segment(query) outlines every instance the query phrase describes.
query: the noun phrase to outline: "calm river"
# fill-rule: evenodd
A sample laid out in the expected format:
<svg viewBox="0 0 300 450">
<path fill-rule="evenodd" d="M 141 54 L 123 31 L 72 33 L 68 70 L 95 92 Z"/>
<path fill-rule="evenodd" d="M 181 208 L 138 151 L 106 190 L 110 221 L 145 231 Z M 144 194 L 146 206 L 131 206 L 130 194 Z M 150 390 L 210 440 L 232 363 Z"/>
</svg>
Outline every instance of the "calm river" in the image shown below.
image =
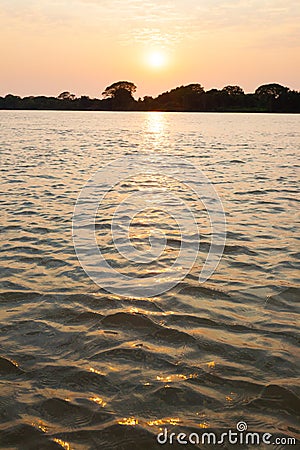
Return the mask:
<svg viewBox="0 0 300 450">
<path fill-rule="evenodd" d="M 246 422 L 249 430 L 299 438 L 299 335 L 298 322 L 300 286 L 299 271 L 300 240 L 299 197 L 299 115 L 211 113 L 183 113 L 0 111 L 1 196 L 0 311 L 0 447 L 4 449 L 148 449 L 167 448 L 156 443 L 156 435 L 166 428 L 169 432 L 202 433 L 206 430 L 235 430 L 237 422 Z M 182 188 L 183 200 L 194 210 L 201 238 L 198 257 L 189 274 L 172 289 L 155 296 L 137 298 L 108 293 L 89 278 L 77 259 L 72 239 L 72 217 L 76 200 L 83 186 L 96 171 L 117 158 L 127 155 L 155 155 L 182 158 L 196 166 L 210 179 L 223 203 L 227 225 L 226 245 L 218 267 L 207 283 L 199 284 L 198 277 L 209 248 L 210 228 L 202 206 Z M 111 214 L 122 196 L 149 187 L 149 181 L 141 179 L 131 183 L 123 183 L 109 196 L 96 221 L 97 235 L 113 265 L 126 273 L 149 277 L 154 273 L 164 275 L 177 254 L 181 243 L 171 218 L 155 210 L 136 218 L 131 228 L 134 244 L 142 251 L 153 226 L 167 237 L 164 256 L 150 265 L 130 262 L 117 252 L 110 234 Z M 193 246 L 193 236 L 188 229 L 184 238 Z M 174 217 L 181 214 L 176 202 L 172 206 Z M 196 446 L 174 444 L 169 448 L 192 448 Z M 153 181 L 153 190 L 161 181 L 157 177 Z M 173 185 L 176 195 L 180 195 L 180 186 Z M 287 448 L 279 443 L 272 448 Z M 205 444 L 198 448 L 213 448 Z M 231 448 L 249 448 L 236 445 Z"/>
</svg>

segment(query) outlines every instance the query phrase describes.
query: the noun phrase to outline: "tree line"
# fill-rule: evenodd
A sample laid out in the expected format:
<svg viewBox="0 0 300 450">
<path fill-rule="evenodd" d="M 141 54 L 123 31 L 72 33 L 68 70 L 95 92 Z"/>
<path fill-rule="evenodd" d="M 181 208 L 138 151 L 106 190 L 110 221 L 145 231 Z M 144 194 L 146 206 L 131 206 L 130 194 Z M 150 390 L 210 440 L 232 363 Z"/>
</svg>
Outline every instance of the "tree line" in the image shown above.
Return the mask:
<svg viewBox="0 0 300 450">
<path fill-rule="evenodd" d="M 102 111 L 171 111 L 194 112 L 264 112 L 287 113 L 300 113 L 300 92 L 276 83 L 266 84 L 259 86 L 254 93 L 245 93 L 241 87 L 232 85 L 226 86 L 222 89 L 212 89 L 205 91 L 201 84 L 197 83 L 177 87 L 161 94 L 156 97 L 146 96 L 137 100 L 133 96 L 137 88 L 134 83 L 126 81 L 118 81 L 107 87 L 102 93 L 102 98 L 91 98 L 87 96 L 76 97 L 76 95 L 67 91 L 63 92 L 56 97 L 34 96 L 21 97 L 10 94 L 0 98 L 0 109 L 45 110 L 79 110 Z"/>
</svg>

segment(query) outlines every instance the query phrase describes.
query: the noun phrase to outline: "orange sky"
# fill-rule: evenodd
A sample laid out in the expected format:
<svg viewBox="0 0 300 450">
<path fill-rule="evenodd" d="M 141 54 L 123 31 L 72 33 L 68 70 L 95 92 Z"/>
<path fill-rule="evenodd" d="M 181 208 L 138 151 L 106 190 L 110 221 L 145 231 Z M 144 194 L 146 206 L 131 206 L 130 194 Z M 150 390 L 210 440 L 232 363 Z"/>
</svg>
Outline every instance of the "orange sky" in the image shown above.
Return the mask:
<svg viewBox="0 0 300 450">
<path fill-rule="evenodd" d="M 109 0 L 0 0 L 0 49 L 1 59 L 0 82 L 0 95 L 11 93 L 18 95 L 57 95 L 66 89 L 78 95 L 99 97 L 106 86 L 118 80 L 132 81 L 139 87 L 136 96 L 154 95 L 182 84 L 200 82 L 206 90 L 213 87 L 220 88 L 229 84 L 238 84 L 247 92 L 253 92 L 261 83 L 276 82 L 300 90 L 300 40 L 299 35 L 300 9 L 298 0 Z M 154 67 L 149 61 L 149 53 L 160 51 L 160 67 Z"/>
</svg>

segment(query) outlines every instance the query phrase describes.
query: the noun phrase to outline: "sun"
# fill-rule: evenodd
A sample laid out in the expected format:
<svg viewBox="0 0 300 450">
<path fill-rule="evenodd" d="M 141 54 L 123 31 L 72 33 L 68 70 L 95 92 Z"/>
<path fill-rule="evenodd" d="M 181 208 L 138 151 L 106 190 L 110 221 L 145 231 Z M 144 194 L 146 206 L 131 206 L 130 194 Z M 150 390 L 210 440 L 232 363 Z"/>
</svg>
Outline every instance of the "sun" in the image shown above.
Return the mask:
<svg viewBox="0 0 300 450">
<path fill-rule="evenodd" d="M 156 69 L 157 68 L 162 68 L 166 63 L 166 56 L 160 51 L 153 51 L 147 55 L 147 62 L 149 66 Z"/>
</svg>

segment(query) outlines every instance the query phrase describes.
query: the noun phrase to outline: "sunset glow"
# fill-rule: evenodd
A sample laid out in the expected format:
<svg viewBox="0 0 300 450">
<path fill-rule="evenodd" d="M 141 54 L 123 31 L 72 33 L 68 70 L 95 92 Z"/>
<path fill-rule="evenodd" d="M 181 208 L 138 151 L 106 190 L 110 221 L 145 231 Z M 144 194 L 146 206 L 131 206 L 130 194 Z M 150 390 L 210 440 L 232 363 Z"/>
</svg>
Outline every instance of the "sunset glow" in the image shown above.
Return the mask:
<svg viewBox="0 0 300 450">
<path fill-rule="evenodd" d="M 147 58 L 147 61 L 150 67 L 155 68 L 159 68 L 163 67 L 166 63 L 166 59 L 165 55 L 161 52 L 157 51 L 153 51 L 155 52 L 150 53 Z"/>
<path fill-rule="evenodd" d="M 10 93 L 18 95 L 57 95 L 66 89 L 77 95 L 99 96 L 105 87 L 116 80 L 131 80 L 137 85 L 136 96 L 156 95 L 175 86 L 198 82 L 206 89 L 221 88 L 227 85 L 239 85 L 247 92 L 252 92 L 261 84 L 275 82 L 288 86 L 293 89 L 299 89 L 300 72 L 299 4 L 297 0 L 268 0 L 261 2 L 251 0 L 235 2 L 231 0 L 218 0 L 211 2 L 204 0 L 150 0 L 146 3 L 142 0 L 38 0 L 2 0 L 0 11 L 0 49 L 2 60 L 0 79 L 0 95 Z"/>
</svg>

